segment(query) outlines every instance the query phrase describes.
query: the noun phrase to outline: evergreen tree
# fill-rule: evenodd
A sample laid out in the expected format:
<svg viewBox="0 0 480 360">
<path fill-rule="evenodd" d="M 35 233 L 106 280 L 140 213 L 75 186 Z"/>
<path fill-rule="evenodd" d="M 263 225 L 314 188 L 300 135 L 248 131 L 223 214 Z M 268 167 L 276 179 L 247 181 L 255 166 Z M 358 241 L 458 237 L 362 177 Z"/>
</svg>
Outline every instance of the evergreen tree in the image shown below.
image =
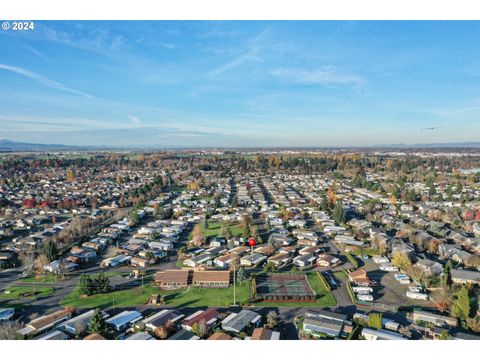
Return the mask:
<svg viewBox="0 0 480 360">
<path fill-rule="evenodd" d="M 77 291 L 79 295 L 88 295 L 88 296 L 92 294 L 92 282 L 90 276 L 86 274 L 85 274 L 80 275 L 80 276 L 76 286 Z"/>
<path fill-rule="evenodd" d="M 470 316 L 471 307 L 468 289 L 464 286 L 457 292 L 455 296 L 456 298 L 453 304 L 452 311 L 453 315 L 461 320 L 465 320 Z"/>
<path fill-rule="evenodd" d="M 88 328 L 88 333 L 93 334 L 101 334 L 99 335 L 105 336 L 105 335 L 107 331 L 107 325 L 103 317 L 102 311 L 98 308 L 96 308 L 94 313 L 89 323 Z"/>
<path fill-rule="evenodd" d="M 337 201 L 337 202 L 333 211 L 333 218 L 337 223 L 341 224 L 345 222 L 345 211 L 341 201 Z"/>
</svg>

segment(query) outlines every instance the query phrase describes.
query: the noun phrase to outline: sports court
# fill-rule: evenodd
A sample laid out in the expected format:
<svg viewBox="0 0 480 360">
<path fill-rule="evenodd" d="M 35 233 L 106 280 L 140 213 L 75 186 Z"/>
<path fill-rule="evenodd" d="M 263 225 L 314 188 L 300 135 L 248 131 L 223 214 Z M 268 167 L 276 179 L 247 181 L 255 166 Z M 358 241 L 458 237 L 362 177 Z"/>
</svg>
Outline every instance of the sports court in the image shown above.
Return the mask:
<svg viewBox="0 0 480 360">
<path fill-rule="evenodd" d="M 315 301 L 316 295 L 307 280 L 306 275 L 302 274 L 301 275 L 287 274 L 271 274 L 267 275 L 260 275 L 255 278 L 256 288 L 256 300 L 273 301 L 277 302 L 282 301 Z"/>
</svg>

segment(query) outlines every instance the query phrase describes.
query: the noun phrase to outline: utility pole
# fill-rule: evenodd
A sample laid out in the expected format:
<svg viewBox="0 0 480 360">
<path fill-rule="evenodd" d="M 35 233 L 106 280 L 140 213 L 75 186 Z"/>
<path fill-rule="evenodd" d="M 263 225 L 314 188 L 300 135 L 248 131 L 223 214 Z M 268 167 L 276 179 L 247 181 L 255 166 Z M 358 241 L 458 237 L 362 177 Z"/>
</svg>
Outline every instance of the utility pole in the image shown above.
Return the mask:
<svg viewBox="0 0 480 360">
<path fill-rule="evenodd" d="M 236 306 L 236 264 L 234 264 L 233 271 L 234 271 L 233 278 L 233 284 L 234 294 L 233 305 Z"/>
</svg>

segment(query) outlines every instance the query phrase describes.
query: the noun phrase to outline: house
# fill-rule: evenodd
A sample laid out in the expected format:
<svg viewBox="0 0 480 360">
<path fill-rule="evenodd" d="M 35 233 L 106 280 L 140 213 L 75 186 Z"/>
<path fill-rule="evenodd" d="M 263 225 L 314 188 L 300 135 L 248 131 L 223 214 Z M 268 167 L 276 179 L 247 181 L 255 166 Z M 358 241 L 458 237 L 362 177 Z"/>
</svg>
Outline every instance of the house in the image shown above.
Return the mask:
<svg viewBox="0 0 480 360">
<path fill-rule="evenodd" d="M 270 257 L 267 261 L 268 263 L 272 263 L 277 267 L 288 264 L 290 262 L 290 258 L 289 254 L 280 252 Z"/>
<path fill-rule="evenodd" d="M 69 338 L 69 336 L 63 332 L 58 330 L 54 330 L 47 333 L 48 334 L 41 335 L 33 339 L 36 340 L 68 340 Z"/>
<path fill-rule="evenodd" d="M 79 267 L 78 264 L 73 263 L 68 261 L 56 260 L 46 265 L 44 265 L 44 270 L 53 273 L 59 273 L 63 271 L 66 272 L 70 272 L 75 270 Z"/>
<path fill-rule="evenodd" d="M 192 285 L 202 287 L 208 287 L 212 288 L 214 287 L 218 288 L 225 287 L 229 287 L 230 281 L 230 271 L 226 270 L 227 271 L 195 271 L 193 275 Z"/>
<path fill-rule="evenodd" d="M 392 331 L 381 329 L 380 330 L 367 328 L 363 328 L 361 335 L 367 340 L 406 340 L 403 336 L 398 333 Z"/>
<path fill-rule="evenodd" d="M 253 331 L 252 335 L 249 340 L 279 340 L 280 338 L 280 333 L 266 328 L 255 328 Z"/>
<path fill-rule="evenodd" d="M 156 285 L 162 288 L 169 289 L 175 289 L 187 287 L 189 278 L 189 270 L 164 270 L 166 271 L 156 273 L 154 281 Z"/>
<path fill-rule="evenodd" d="M 26 326 L 18 331 L 18 334 L 24 336 L 30 336 L 38 334 L 46 330 L 50 329 L 56 325 L 70 318 L 71 316 L 71 311 L 67 310 L 60 310 L 55 312 L 48 315 L 42 316 L 29 322 Z"/>
<path fill-rule="evenodd" d="M 293 259 L 293 263 L 295 266 L 302 267 L 312 266 L 317 258 L 317 256 L 312 254 L 307 254 L 302 256 L 303 255 L 298 256 Z"/>
<path fill-rule="evenodd" d="M 223 330 L 237 334 L 243 331 L 249 327 L 254 327 L 258 326 L 261 320 L 261 317 L 262 316 L 251 310 L 244 309 L 237 313 L 233 313 L 228 316 L 223 320 L 221 324 Z"/>
<path fill-rule="evenodd" d="M 225 333 L 220 331 L 217 331 L 213 333 L 207 340 L 232 340 L 232 337 L 229 335 Z"/>
<path fill-rule="evenodd" d="M 431 260 L 425 259 L 419 259 L 415 265 L 415 266 L 425 272 L 428 276 L 432 276 L 433 275 L 437 276 L 443 273 L 443 266 L 439 263 Z"/>
<path fill-rule="evenodd" d="M 92 333 L 94 334 L 91 334 L 85 337 L 83 340 L 107 340 L 101 335 L 96 333 Z"/>
<path fill-rule="evenodd" d="M 56 328 L 65 332 L 70 335 L 74 336 L 81 335 L 86 331 L 91 320 L 94 314 L 95 310 L 91 310 L 63 322 L 56 327 Z M 109 314 L 103 313 L 103 318 L 107 318 Z"/>
<path fill-rule="evenodd" d="M 13 308 L 0 308 L 0 323 L 3 321 L 7 321 L 14 317 L 15 309 Z"/>
<path fill-rule="evenodd" d="M 368 286 L 372 283 L 368 276 L 366 271 L 362 268 L 361 268 L 354 271 L 349 272 L 348 275 L 350 281 L 358 285 L 363 286 Z"/>
<path fill-rule="evenodd" d="M 199 310 L 183 320 L 181 323 L 181 327 L 186 330 L 193 331 L 193 326 L 202 322 L 205 322 L 207 330 L 213 327 L 218 320 L 220 314 L 216 310 L 212 308 L 208 308 L 207 310 Z"/>
<path fill-rule="evenodd" d="M 124 340 L 156 340 L 147 332 L 138 332 L 131 335 Z"/>
<path fill-rule="evenodd" d="M 147 330 L 154 332 L 160 327 L 165 326 L 167 322 L 171 322 L 175 324 L 185 316 L 177 310 L 173 309 L 165 309 L 154 314 L 147 318 L 142 321 L 142 325 L 143 324 Z"/>
<path fill-rule="evenodd" d="M 190 331 L 183 329 L 182 329 L 170 337 L 168 340 L 199 340 L 200 338 L 191 331 Z"/>
<path fill-rule="evenodd" d="M 303 324 L 303 330 L 308 333 L 314 336 L 318 336 L 322 334 L 325 334 L 332 337 L 338 338 L 341 334 L 347 318 L 345 315 L 340 314 L 324 310 L 314 311 L 310 310 L 305 313 L 305 318 Z"/>
<path fill-rule="evenodd" d="M 260 264 L 266 260 L 267 258 L 266 256 L 256 253 L 252 254 L 250 254 L 243 257 L 240 262 L 241 265 L 249 267 L 256 266 Z"/>
<path fill-rule="evenodd" d="M 212 255 L 208 253 L 204 253 L 197 256 L 184 260 L 183 263 L 185 266 L 192 267 L 196 267 L 204 264 L 207 265 L 212 262 Z"/>
<path fill-rule="evenodd" d="M 451 272 L 451 278 L 453 283 L 462 284 L 480 284 L 480 272 L 478 271 L 471 271 L 460 269 L 452 269 Z"/>
<path fill-rule="evenodd" d="M 106 323 L 114 328 L 117 332 L 123 331 L 132 326 L 138 321 L 142 319 L 143 317 L 141 313 L 137 311 L 124 311 L 113 317 L 106 320 Z"/>
<path fill-rule="evenodd" d="M 458 323 L 457 319 L 452 317 L 447 316 L 421 310 L 414 310 L 412 314 L 412 320 L 415 322 L 423 322 L 431 324 L 442 327 L 445 326 L 456 327 Z"/>
<path fill-rule="evenodd" d="M 334 267 L 340 264 L 341 262 L 339 258 L 329 254 L 320 254 L 316 262 L 317 266 L 322 267 Z"/>
</svg>

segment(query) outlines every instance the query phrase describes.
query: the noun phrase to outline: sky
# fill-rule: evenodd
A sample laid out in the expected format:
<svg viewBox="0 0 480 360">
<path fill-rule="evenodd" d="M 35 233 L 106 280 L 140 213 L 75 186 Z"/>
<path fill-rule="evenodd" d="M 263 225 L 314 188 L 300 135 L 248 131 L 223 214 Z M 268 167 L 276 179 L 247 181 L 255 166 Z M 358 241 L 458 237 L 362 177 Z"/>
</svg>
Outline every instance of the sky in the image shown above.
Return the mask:
<svg viewBox="0 0 480 360">
<path fill-rule="evenodd" d="M 24 31 L 0 30 L 0 139 L 49 144 L 108 146 L 208 147 L 331 146 L 366 146 L 384 144 L 416 144 L 480 141 L 480 22 L 398 21 L 351 22 L 344 21 L 42 21 L 35 23 L 34 30 Z"/>
</svg>

